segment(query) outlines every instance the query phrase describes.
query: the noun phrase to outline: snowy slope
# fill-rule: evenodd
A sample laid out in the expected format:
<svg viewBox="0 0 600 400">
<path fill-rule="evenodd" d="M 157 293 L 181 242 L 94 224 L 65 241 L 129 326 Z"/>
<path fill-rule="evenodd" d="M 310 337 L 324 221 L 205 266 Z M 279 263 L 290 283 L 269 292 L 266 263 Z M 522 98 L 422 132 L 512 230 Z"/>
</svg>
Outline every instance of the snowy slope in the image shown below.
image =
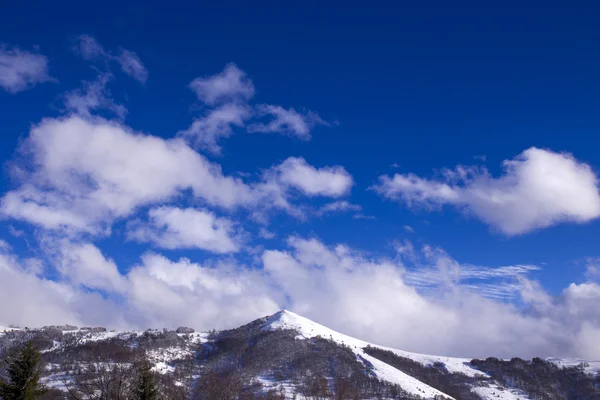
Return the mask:
<svg viewBox="0 0 600 400">
<path fill-rule="evenodd" d="M 301 316 L 291 312 L 284 310 L 270 317 L 263 329 L 275 330 L 278 329 L 291 329 L 296 330 L 299 334 L 300 338 L 310 338 L 319 336 L 349 346 L 356 354 L 370 362 L 374 366 L 374 371 L 379 378 L 392 383 L 397 384 L 410 394 L 414 394 L 428 398 L 432 398 L 437 395 L 441 395 L 451 399 L 453 398 L 441 392 L 371 356 L 364 352 L 363 348 L 372 344 L 341 334 Z"/>
<path fill-rule="evenodd" d="M 468 376 L 487 376 L 486 374 L 470 366 L 468 359 L 432 356 L 407 352 L 377 345 L 342 334 L 287 310 L 283 310 L 270 317 L 265 324 L 263 329 L 273 330 L 280 329 L 292 329 L 298 332 L 298 338 L 310 338 L 319 336 L 350 347 L 356 354 L 372 363 L 376 373 L 379 378 L 398 385 L 409 393 L 418 395 L 428 398 L 432 398 L 436 395 L 442 395 L 450 399 L 451 397 L 424 383 L 375 358 L 364 352 L 363 348 L 369 346 L 391 351 L 399 356 L 409 358 L 426 366 L 438 362 L 443 362 L 450 373 L 462 373 Z M 499 387 L 481 387 L 474 390 L 482 397 L 491 399 L 514 400 L 527 400 L 527 397 L 515 391 Z"/>
</svg>

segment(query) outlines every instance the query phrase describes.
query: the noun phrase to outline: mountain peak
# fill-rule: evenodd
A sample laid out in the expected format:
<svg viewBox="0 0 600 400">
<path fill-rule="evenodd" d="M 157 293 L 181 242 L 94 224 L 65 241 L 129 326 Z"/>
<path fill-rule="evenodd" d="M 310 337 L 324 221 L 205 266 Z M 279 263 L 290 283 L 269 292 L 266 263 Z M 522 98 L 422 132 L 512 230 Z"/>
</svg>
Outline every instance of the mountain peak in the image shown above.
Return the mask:
<svg viewBox="0 0 600 400">
<path fill-rule="evenodd" d="M 323 338 L 332 340 L 338 343 L 350 346 L 356 348 L 361 348 L 369 345 L 369 343 L 346 335 L 335 331 L 327 327 L 286 309 L 282 309 L 276 313 L 266 318 L 263 329 L 268 330 L 278 330 L 289 329 L 297 331 L 300 338 L 311 338 L 319 336 Z"/>
</svg>

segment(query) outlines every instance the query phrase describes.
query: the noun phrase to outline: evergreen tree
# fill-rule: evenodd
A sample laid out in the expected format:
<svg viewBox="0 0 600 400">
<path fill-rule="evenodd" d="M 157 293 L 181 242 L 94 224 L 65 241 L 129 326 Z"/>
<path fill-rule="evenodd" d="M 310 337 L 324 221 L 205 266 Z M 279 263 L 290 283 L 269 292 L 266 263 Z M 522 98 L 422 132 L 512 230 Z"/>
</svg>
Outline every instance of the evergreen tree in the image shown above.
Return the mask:
<svg viewBox="0 0 600 400">
<path fill-rule="evenodd" d="M 137 400 L 158 400 L 158 391 L 154 376 L 151 370 L 152 366 L 146 359 L 140 366 L 138 370 L 138 374 L 136 383 L 134 389 L 134 398 Z"/>
<path fill-rule="evenodd" d="M 31 342 L 28 342 L 17 355 L 7 360 L 8 366 L 7 370 L 8 380 L 0 379 L 0 398 L 7 400 L 32 400 L 40 398 L 46 392 L 46 388 L 39 382 L 41 374 L 39 366 L 41 355 L 39 351 L 35 349 Z"/>
</svg>

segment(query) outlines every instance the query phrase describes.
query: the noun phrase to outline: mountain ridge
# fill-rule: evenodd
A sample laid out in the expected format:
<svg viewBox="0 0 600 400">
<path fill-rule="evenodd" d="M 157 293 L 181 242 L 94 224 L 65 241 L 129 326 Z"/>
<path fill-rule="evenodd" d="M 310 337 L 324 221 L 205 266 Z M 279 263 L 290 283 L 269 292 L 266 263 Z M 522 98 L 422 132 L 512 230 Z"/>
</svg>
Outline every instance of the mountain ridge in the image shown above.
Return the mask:
<svg viewBox="0 0 600 400">
<path fill-rule="evenodd" d="M 389 396 L 384 398 L 461 399 L 499 399 L 516 400 L 535 399 L 531 394 L 544 393 L 543 388 L 511 383 L 516 379 L 526 380 L 527 376 L 518 376 L 524 368 L 543 377 L 554 377 L 576 373 L 580 377 L 589 377 L 591 399 L 600 399 L 600 392 L 593 393 L 594 381 L 600 387 L 600 362 L 589 362 L 576 367 L 574 359 L 501 360 L 493 358 L 478 360 L 420 354 L 378 345 L 340 333 L 291 311 L 283 309 L 273 314 L 250 322 L 237 328 L 221 331 L 199 332 L 184 327 L 177 330 L 109 331 L 103 328 L 78 328 L 71 326 L 58 326 L 35 329 L 10 328 L 0 333 L 0 354 L 26 340 L 37 341 L 49 366 L 44 379 L 56 388 L 62 389 L 54 377 L 64 373 L 65 360 L 83 365 L 91 361 L 85 358 L 92 354 L 105 362 L 122 363 L 123 352 L 128 353 L 125 358 L 143 355 L 153 363 L 153 370 L 162 375 L 177 377 L 179 385 L 192 384 L 181 377 L 181 368 L 188 369 L 197 375 L 214 368 L 242 372 L 267 389 L 280 388 L 290 397 L 302 398 L 304 378 L 320 375 L 330 380 L 343 376 L 361 380 L 361 385 Z M 560 392 L 557 388 L 548 399 L 571 398 L 553 394 Z M 562 382 L 561 391 L 572 390 Z"/>
</svg>

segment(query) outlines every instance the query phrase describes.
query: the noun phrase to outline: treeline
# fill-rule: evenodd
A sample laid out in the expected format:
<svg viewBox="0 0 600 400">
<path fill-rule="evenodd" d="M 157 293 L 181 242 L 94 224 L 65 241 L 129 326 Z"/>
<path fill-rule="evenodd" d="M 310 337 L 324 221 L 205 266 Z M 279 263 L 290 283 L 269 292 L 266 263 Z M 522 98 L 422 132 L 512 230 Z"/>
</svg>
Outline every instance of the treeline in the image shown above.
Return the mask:
<svg viewBox="0 0 600 400">
<path fill-rule="evenodd" d="M 152 364 L 144 359 L 131 362 L 106 362 L 101 360 L 81 362 L 63 365 L 60 373 L 56 374 L 52 386 L 42 383 L 43 367 L 41 354 L 31 341 L 23 346 L 15 349 L 5 358 L 0 379 L 0 399 L 5 400 L 160 400 L 238 400 L 281 400 L 285 398 L 281 390 L 263 390 L 261 385 L 244 380 L 240 374 L 219 374 L 214 371 L 208 371 L 200 376 L 192 388 L 175 381 L 169 374 L 162 375 L 152 371 Z"/>
<path fill-rule="evenodd" d="M 6 358 L 0 376 L 0 399 L 8 400 L 191 400 L 285 400 L 286 396 L 282 386 L 266 388 L 242 367 L 240 359 L 229 363 L 205 363 L 197 370 L 190 369 L 186 374 L 174 371 L 162 374 L 153 371 L 153 366 L 138 349 L 130 348 L 129 352 L 113 342 L 91 343 L 85 347 L 84 357 L 72 362 L 57 364 L 43 362 L 41 354 L 32 341 L 13 349 Z M 385 399 L 414 400 L 420 397 L 407 395 L 399 386 L 378 380 L 363 371 L 355 371 L 349 375 L 342 375 L 335 368 L 335 358 L 329 358 L 331 376 L 308 369 L 302 369 L 302 375 L 294 374 L 295 378 L 286 381 L 293 389 L 294 394 L 289 394 L 287 398 L 294 398 L 298 394 L 313 400 L 332 400 Z M 274 382 L 281 382 L 283 377 L 281 369 L 263 378 Z M 325 346 L 317 349 L 321 356 L 332 357 L 332 350 Z M 236 354 L 243 358 L 245 351 Z M 288 367 L 294 367 L 293 361 Z M 56 355 L 45 358 L 53 359 Z M 44 374 L 50 379 L 43 379 Z"/>
<path fill-rule="evenodd" d="M 600 375 L 594 376 L 586 373 L 583 366 L 567 367 L 560 367 L 555 364 L 539 358 L 534 358 L 530 361 L 516 358 L 507 361 L 496 358 L 488 358 L 484 360 L 477 359 L 471 360 L 471 365 L 480 370 L 487 373 L 495 380 L 503 384 L 520 389 L 534 399 L 555 400 L 600 400 Z"/>
<path fill-rule="evenodd" d="M 390 351 L 372 347 L 368 347 L 364 349 L 368 354 L 445 393 L 457 400 L 480 400 L 479 396 L 472 391 L 472 387 L 490 384 L 499 384 L 505 387 L 519 390 L 528 395 L 529 398 L 538 400 L 600 400 L 600 376 L 594 376 L 585 372 L 583 366 L 571 367 L 560 367 L 555 364 L 536 357 L 530 361 L 514 358 L 508 361 L 492 358 L 488 358 L 484 360 L 475 359 L 470 362 L 471 366 L 489 375 L 489 377 L 472 377 L 457 373 L 449 373 L 442 363 L 437 363 L 427 366 L 408 358 L 402 357 Z"/>
</svg>

